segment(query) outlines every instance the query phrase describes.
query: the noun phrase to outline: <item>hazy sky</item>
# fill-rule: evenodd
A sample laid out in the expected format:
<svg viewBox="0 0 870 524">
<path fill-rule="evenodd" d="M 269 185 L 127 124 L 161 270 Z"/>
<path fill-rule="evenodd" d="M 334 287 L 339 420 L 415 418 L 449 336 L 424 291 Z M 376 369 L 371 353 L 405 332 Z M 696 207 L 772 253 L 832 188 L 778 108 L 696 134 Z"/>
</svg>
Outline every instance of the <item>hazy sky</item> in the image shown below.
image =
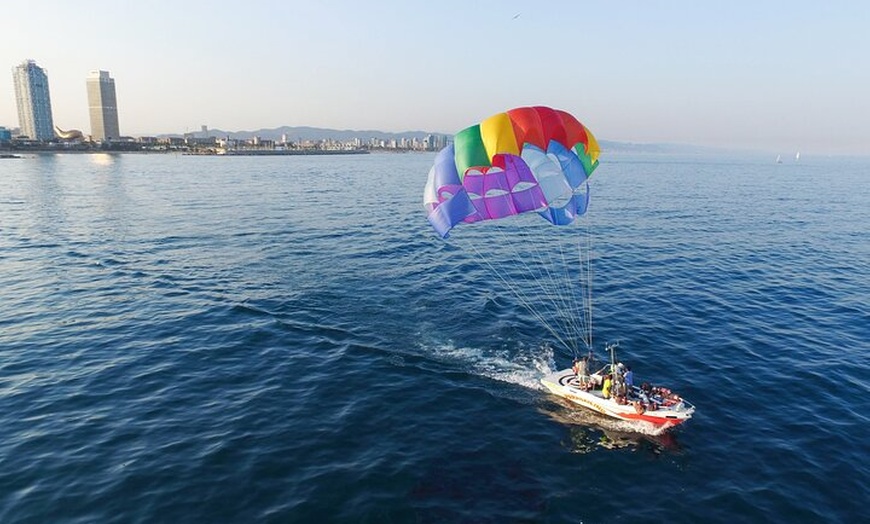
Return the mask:
<svg viewBox="0 0 870 524">
<path fill-rule="evenodd" d="M 249 130 L 289 125 L 394 131 L 417 130 L 453 133 L 492 114 L 522 105 L 546 105 L 571 111 L 601 139 L 640 142 L 666 142 L 762 149 L 777 152 L 870 154 L 870 2 L 744 1 L 471 1 L 304 1 L 242 2 L 238 0 L 32 1 L 4 2 L 0 24 L 0 62 L 6 69 L 6 81 L 0 80 L 0 125 L 18 127 L 11 70 L 24 59 L 33 59 L 48 72 L 55 124 L 89 133 L 85 80 L 90 70 L 107 69 L 116 81 L 121 133 L 137 135 L 198 130 L 200 125 L 229 130 Z"/>
</svg>

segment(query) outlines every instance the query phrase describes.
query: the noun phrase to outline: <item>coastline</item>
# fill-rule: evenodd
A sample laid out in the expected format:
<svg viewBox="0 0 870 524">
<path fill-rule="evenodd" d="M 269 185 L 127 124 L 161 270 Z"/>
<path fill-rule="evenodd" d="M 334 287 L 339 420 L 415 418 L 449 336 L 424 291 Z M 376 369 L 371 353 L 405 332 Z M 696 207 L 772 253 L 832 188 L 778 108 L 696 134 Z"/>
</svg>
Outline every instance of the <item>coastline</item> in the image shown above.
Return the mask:
<svg viewBox="0 0 870 524">
<path fill-rule="evenodd" d="M 151 155 L 176 154 L 185 156 L 296 156 L 347 155 L 360 155 L 369 154 L 372 152 L 364 149 L 348 150 L 321 150 L 313 149 L 291 150 L 231 150 L 225 151 L 221 150 L 215 151 L 168 149 L 164 150 L 156 149 L 111 149 L 107 150 L 95 149 L 71 149 L 39 148 L 41 149 L 11 150 L 6 150 L 0 153 L 0 159 L 19 159 L 39 155 L 70 154 L 78 155 L 85 154 L 122 154 Z"/>
<path fill-rule="evenodd" d="M 182 153 L 183 155 L 210 156 L 286 156 L 309 155 L 346 155 L 367 154 L 371 151 L 361 149 L 345 150 L 328 150 L 306 149 L 277 150 L 271 149 L 265 149 L 263 150 L 225 150 L 200 152 L 194 151 L 186 151 Z"/>
</svg>

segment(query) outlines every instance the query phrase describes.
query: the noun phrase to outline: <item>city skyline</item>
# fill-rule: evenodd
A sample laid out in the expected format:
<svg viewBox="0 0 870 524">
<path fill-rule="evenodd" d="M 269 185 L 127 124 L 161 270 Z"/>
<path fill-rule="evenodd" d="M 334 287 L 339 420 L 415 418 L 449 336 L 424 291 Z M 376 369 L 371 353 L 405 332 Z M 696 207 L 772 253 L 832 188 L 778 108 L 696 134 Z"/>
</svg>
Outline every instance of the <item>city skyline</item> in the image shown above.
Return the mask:
<svg viewBox="0 0 870 524">
<path fill-rule="evenodd" d="M 125 6 L 94 0 L 87 5 L 47 0 L 40 3 L 39 17 L 30 3 L 13 3 L 5 8 L 4 19 L 17 21 L 5 28 L 0 63 L 14 64 L 29 56 L 51 72 L 54 121 L 62 128 L 88 129 L 89 112 L 80 77 L 93 69 L 109 70 L 118 81 L 125 135 L 136 136 L 195 131 L 201 126 L 242 131 L 286 125 L 398 132 L 416 130 L 450 134 L 512 106 L 545 105 L 570 111 L 603 140 L 643 143 L 669 143 L 809 154 L 870 154 L 870 61 L 863 50 L 870 47 L 870 5 L 854 1 L 827 5 L 803 1 L 731 2 L 727 7 L 678 1 L 661 5 L 636 2 L 597 5 L 555 1 L 536 7 L 514 0 L 470 4 L 449 0 L 430 5 L 387 1 L 372 5 L 338 1 L 317 3 L 287 2 L 265 9 L 217 0 L 174 3 L 160 1 Z M 0 126 L 16 126 L 15 100 L 8 87 L 0 87 Z M 70 53 L 70 41 L 82 52 Z"/>
</svg>

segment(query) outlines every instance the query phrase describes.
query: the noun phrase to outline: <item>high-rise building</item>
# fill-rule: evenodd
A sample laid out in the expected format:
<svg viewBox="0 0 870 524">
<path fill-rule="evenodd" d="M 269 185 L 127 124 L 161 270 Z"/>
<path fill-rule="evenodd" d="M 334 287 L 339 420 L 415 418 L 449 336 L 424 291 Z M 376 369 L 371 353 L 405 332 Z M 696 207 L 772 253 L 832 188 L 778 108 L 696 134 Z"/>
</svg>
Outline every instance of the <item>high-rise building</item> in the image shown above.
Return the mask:
<svg viewBox="0 0 870 524">
<path fill-rule="evenodd" d="M 114 78 L 110 78 L 108 71 L 92 71 L 87 80 L 87 88 L 92 139 L 103 141 L 116 140 L 120 137 Z"/>
<path fill-rule="evenodd" d="M 21 134 L 37 140 L 51 140 L 55 137 L 52 115 L 48 81 L 45 70 L 36 65 L 35 61 L 28 60 L 23 62 L 13 70 L 13 75 L 19 120 Z"/>
</svg>

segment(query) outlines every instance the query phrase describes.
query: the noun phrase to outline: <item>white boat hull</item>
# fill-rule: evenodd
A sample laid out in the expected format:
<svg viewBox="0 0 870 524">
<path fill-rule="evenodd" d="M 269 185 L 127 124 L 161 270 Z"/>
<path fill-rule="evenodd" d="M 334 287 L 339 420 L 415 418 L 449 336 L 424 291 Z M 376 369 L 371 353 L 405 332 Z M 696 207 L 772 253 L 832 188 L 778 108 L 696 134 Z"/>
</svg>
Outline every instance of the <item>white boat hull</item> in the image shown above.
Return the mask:
<svg viewBox="0 0 870 524">
<path fill-rule="evenodd" d="M 540 380 L 552 393 L 579 405 L 607 416 L 628 421 L 643 421 L 662 427 L 668 427 L 677 425 L 691 418 L 695 407 L 683 400 L 661 404 L 657 403 L 658 409 L 653 410 L 639 407 L 637 403 L 618 404 L 614 398 L 604 398 L 600 389 L 585 390 L 580 387 L 580 381 L 571 369 L 566 369 L 546 376 Z"/>
</svg>

